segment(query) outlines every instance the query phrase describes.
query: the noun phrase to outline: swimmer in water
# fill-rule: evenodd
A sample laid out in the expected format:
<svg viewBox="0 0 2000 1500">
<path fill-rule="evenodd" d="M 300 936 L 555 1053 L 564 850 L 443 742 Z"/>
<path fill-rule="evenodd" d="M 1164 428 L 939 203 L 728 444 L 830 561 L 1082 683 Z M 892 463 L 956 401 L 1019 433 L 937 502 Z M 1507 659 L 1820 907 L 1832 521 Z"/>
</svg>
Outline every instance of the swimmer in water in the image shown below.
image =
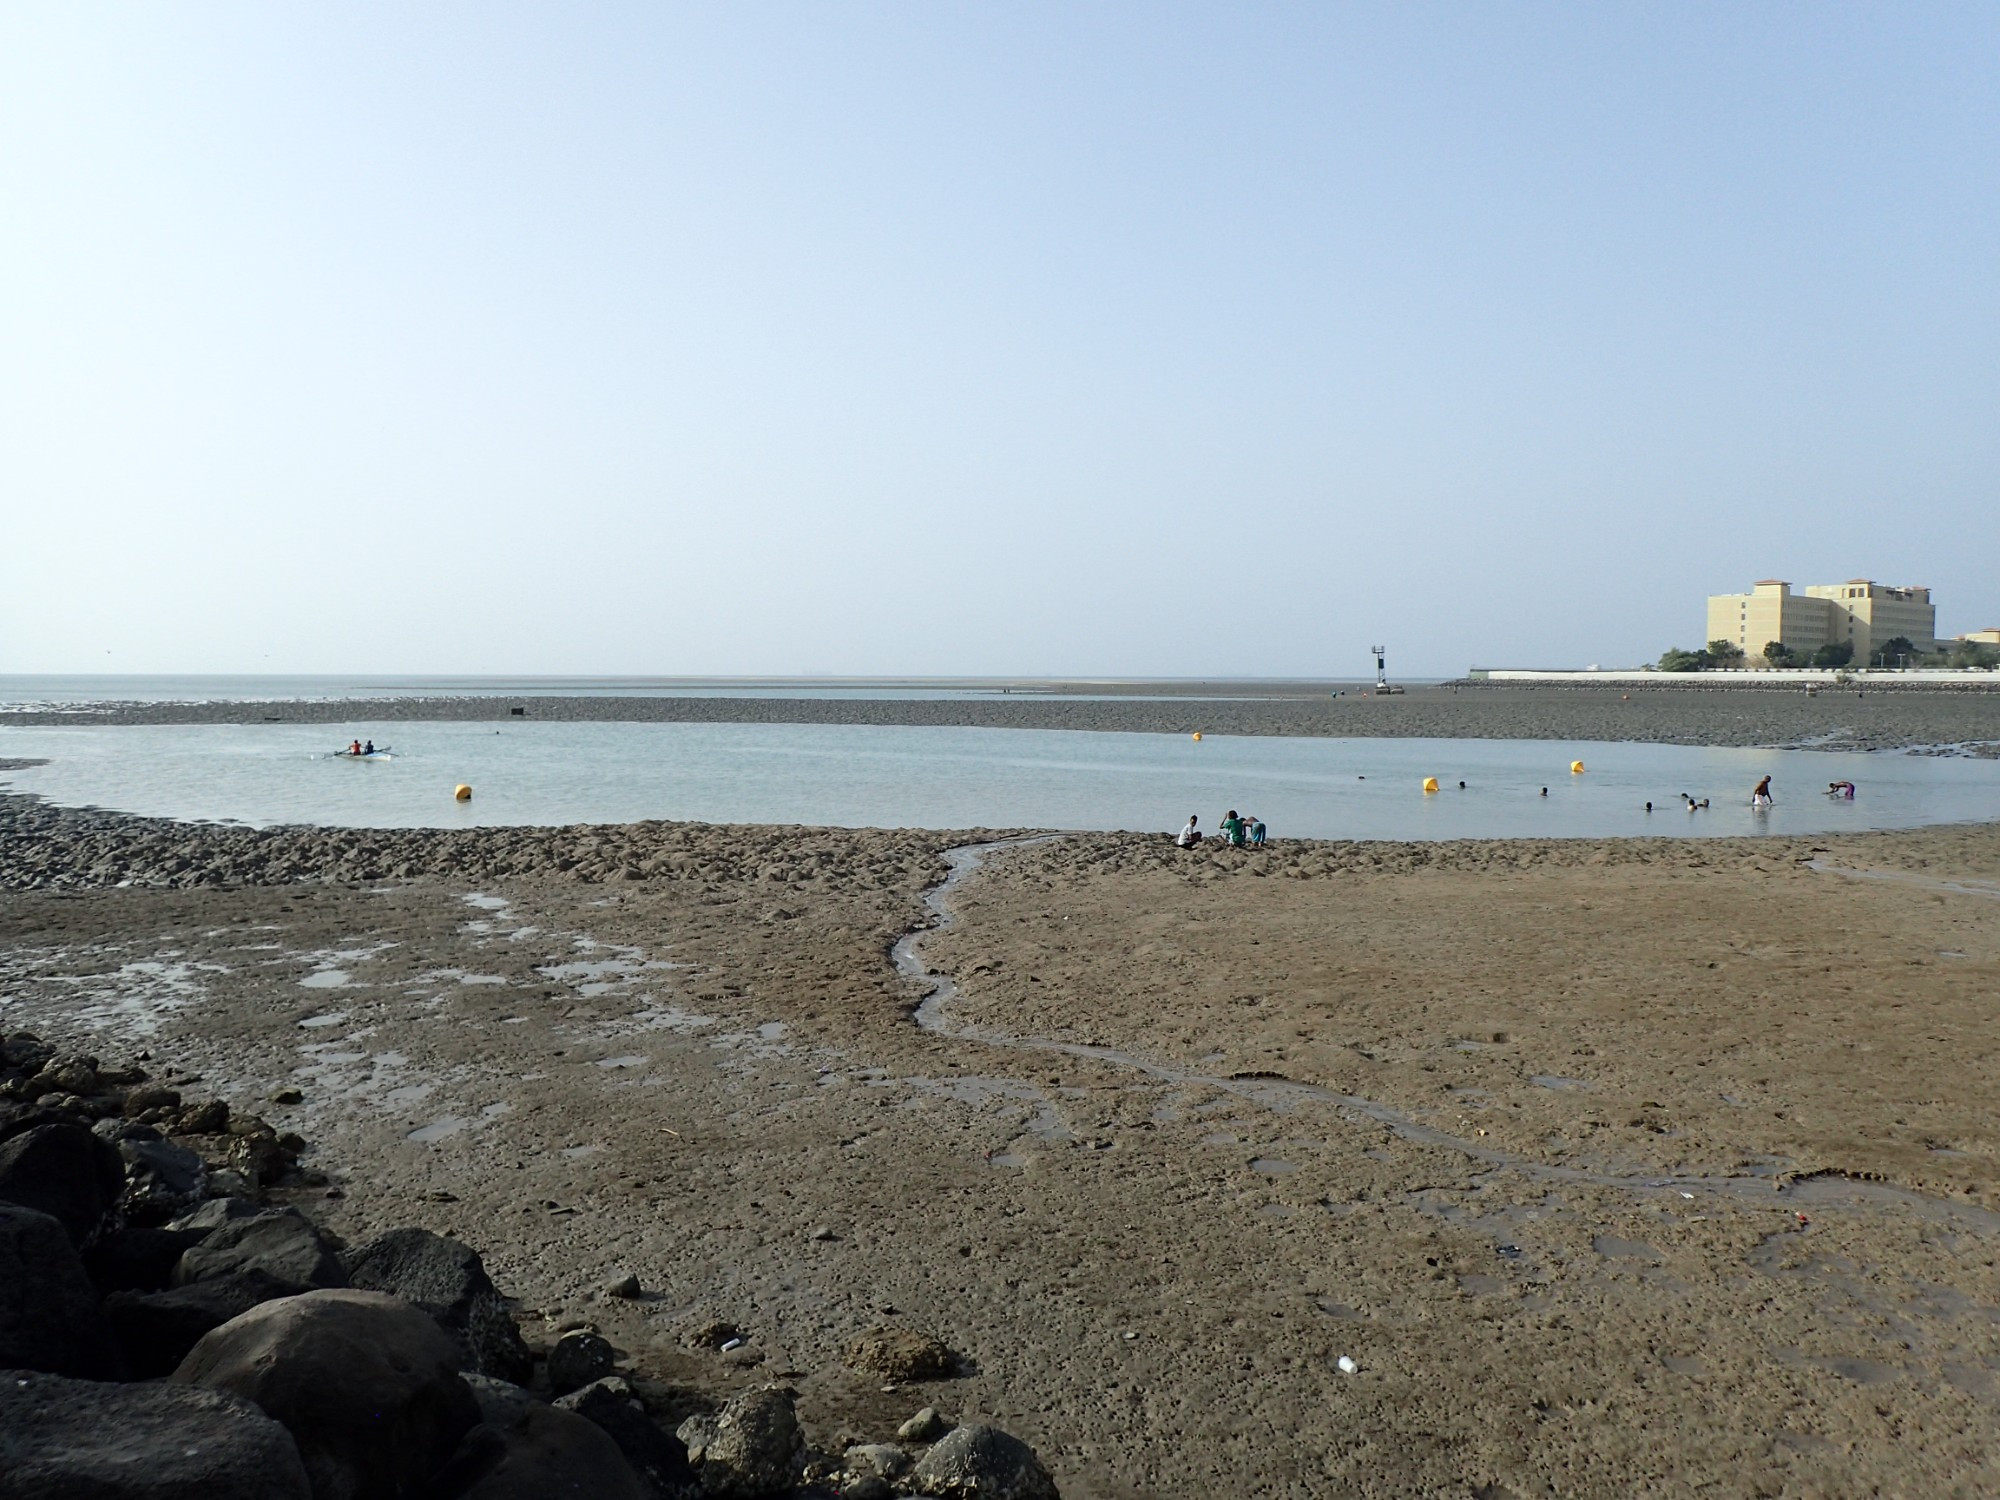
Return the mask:
<svg viewBox="0 0 2000 1500">
<path fill-rule="evenodd" d="M 1754 809 L 1767 809 L 1774 804 L 1770 789 L 1771 777 L 1767 775 L 1761 779 L 1753 790 L 1751 805 Z"/>
</svg>

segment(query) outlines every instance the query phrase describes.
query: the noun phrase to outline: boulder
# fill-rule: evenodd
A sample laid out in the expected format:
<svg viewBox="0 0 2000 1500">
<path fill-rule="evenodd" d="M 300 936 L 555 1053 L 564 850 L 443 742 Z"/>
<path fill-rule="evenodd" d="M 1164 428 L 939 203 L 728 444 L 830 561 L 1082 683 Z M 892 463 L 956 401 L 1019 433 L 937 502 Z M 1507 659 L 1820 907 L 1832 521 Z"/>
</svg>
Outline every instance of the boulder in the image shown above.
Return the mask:
<svg viewBox="0 0 2000 1500">
<path fill-rule="evenodd" d="M 654 1500 L 674 1500 L 694 1487 L 695 1479 L 684 1443 L 652 1422 L 625 1379 L 609 1375 L 555 1400 L 554 1405 L 590 1420 L 609 1436 Z"/>
<path fill-rule="evenodd" d="M 226 1196 L 209 1199 L 190 1212 L 168 1223 L 166 1227 L 172 1230 L 208 1230 L 220 1227 L 229 1221 L 256 1217 L 262 1213 L 274 1211 L 297 1212 L 290 1209 L 274 1210 L 268 1209 L 250 1197 Z"/>
<path fill-rule="evenodd" d="M 53 1045 L 42 1041 L 32 1033 L 20 1032 L 8 1036 L 0 1044 L 0 1063 L 31 1077 L 55 1057 L 57 1051 Z"/>
<path fill-rule="evenodd" d="M 0 1142 L 0 1200 L 35 1209 L 59 1220 L 75 1246 L 84 1244 L 97 1230 L 107 1211 L 115 1204 L 124 1185 L 123 1167 L 117 1151 L 80 1124 L 43 1124 Z"/>
<path fill-rule="evenodd" d="M 0 1500 L 302 1500 L 312 1495 L 297 1449 L 286 1431 L 247 1401 L 219 1392 L 174 1385 L 101 1384 L 45 1374 L 0 1371 Z"/>
<path fill-rule="evenodd" d="M 913 1443 L 929 1443 L 944 1435 L 952 1425 L 946 1422 L 935 1407 L 925 1406 L 898 1427 L 897 1436 L 898 1442 Z"/>
<path fill-rule="evenodd" d="M 127 1116 L 134 1119 L 158 1109 L 177 1111 L 182 1103 L 180 1092 L 166 1086 L 155 1084 L 146 1084 L 129 1090 L 125 1097 L 124 1110 Z"/>
<path fill-rule="evenodd" d="M 705 1494 L 720 1500 L 745 1500 L 791 1490 L 806 1460 L 804 1437 L 795 1412 L 796 1393 L 787 1387 L 772 1386 L 753 1390 L 730 1400 L 718 1414 L 689 1417 L 677 1431 Z"/>
<path fill-rule="evenodd" d="M 914 1493 L 954 1500 L 1059 1500 L 1057 1487 L 1029 1445 L 994 1427 L 975 1425 L 955 1428 L 926 1452 L 910 1472 L 904 1485 Z"/>
<path fill-rule="evenodd" d="M 575 1330 L 561 1336 L 548 1356 L 547 1369 L 550 1390 L 557 1395 L 567 1394 L 614 1372 L 616 1355 L 613 1347 L 597 1333 L 587 1330 Z"/>
<path fill-rule="evenodd" d="M 845 1362 L 852 1368 L 869 1372 L 898 1383 L 948 1378 L 954 1374 L 959 1360 L 952 1350 L 934 1335 L 902 1328 L 876 1327 L 850 1345 Z"/>
<path fill-rule="evenodd" d="M 434 1494 L 430 1483 L 480 1417 L 479 1406 L 457 1370 L 458 1348 L 428 1316 L 409 1304 L 377 1292 L 320 1289 L 258 1306 L 205 1335 L 171 1377 L 176 1382 L 229 1392 L 254 1402 L 289 1431 L 300 1452 L 316 1500 L 414 1500 Z"/>
<path fill-rule="evenodd" d="M 111 1379 L 120 1374 L 116 1348 L 93 1287 L 63 1225 L 48 1214 L 0 1202 L 0 1367 L 46 1372 L 89 1379 Z"/>
<path fill-rule="evenodd" d="M 207 1171 L 200 1157 L 194 1151 L 164 1139 L 126 1139 L 116 1145 L 124 1167 L 125 1185 L 119 1202 L 127 1222 L 144 1226 L 162 1225 L 201 1206 L 207 1192 Z"/>
<path fill-rule="evenodd" d="M 310 1222 L 297 1213 L 279 1210 L 227 1221 L 210 1232 L 201 1244 L 186 1251 L 175 1270 L 171 1284 L 181 1286 L 247 1271 L 259 1271 L 273 1279 L 306 1288 L 340 1288 L 347 1282 L 336 1253 Z"/>
<path fill-rule="evenodd" d="M 52 1094 L 86 1096 L 96 1093 L 99 1088 L 97 1058 L 79 1055 L 67 1055 L 52 1058 L 28 1081 L 27 1090 L 30 1097 Z"/>
<path fill-rule="evenodd" d="M 509 1384 L 476 1375 L 470 1378 L 483 1420 L 465 1439 L 438 1485 L 438 1493 L 459 1500 L 540 1500 L 544 1497 L 572 1496 L 587 1500 L 653 1500 L 609 1436 L 584 1417 L 540 1403 Z"/>
<path fill-rule="evenodd" d="M 100 1292 L 127 1291 L 155 1292 L 166 1288 L 183 1253 L 206 1238 L 206 1230 L 178 1230 L 162 1228 L 128 1228 L 101 1237 L 81 1257 L 89 1277 Z"/>
<path fill-rule="evenodd" d="M 520 1384 L 532 1376 L 532 1355 L 523 1342 L 502 1298 L 475 1251 L 457 1241 L 419 1228 L 405 1228 L 383 1235 L 343 1258 L 349 1285 L 392 1294 L 419 1305 L 461 1344 L 463 1370 Z"/>
<path fill-rule="evenodd" d="M 205 1334 L 263 1303 L 298 1294 L 308 1289 L 253 1269 L 166 1291 L 110 1293 L 105 1302 L 105 1314 L 133 1378 L 148 1379 L 171 1375 Z"/>
</svg>

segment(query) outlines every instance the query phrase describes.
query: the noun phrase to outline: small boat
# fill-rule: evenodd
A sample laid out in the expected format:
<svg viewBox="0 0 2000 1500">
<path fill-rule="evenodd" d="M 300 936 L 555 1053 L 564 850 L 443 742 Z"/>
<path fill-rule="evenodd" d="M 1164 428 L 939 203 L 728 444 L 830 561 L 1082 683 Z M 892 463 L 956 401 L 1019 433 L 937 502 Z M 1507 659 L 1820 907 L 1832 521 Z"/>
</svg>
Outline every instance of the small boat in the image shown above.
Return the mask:
<svg viewBox="0 0 2000 1500">
<path fill-rule="evenodd" d="M 387 746 L 380 746 L 370 750 L 358 752 L 345 748 L 334 752 L 333 758 L 337 758 L 372 761 L 393 759 L 391 748 Z"/>
</svg>

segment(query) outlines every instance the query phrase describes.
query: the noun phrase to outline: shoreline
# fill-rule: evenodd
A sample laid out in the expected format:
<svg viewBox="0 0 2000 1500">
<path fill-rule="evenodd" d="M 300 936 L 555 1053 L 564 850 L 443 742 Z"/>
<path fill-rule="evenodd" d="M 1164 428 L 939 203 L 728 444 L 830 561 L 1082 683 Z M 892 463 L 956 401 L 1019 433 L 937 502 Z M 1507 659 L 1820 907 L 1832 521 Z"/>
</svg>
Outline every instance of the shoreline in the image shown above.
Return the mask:
<svg viewBox="0 0 2000 1500">
<path fill-rule="evenodd" d="M 1527 687 L 1447 683 L 1380 698 L 1359 690 L 1336 697 L 1149 698 L 1056 696 L 1032 698 L 888 699 L 597 697 L 451 697 L 229 702 L 117 702 L 77 709 L 0 712 L 0 727 L 508 722 L 717 723 L 958 727 L 1104 732 L 1353 738 L 1532 739 L 1784 749 L 1914 750 L 2000 759 L 2000 693 L 1908 688 L 1818 692 L 1741 687 Z"/>
<path fill-rule="evenodd" d="M 0 1026 L 90 1053 L 161 1049 L 215 1094 L 309 1140 L 319 1222 L 354 1245 L 408 1225 L 476 1244 L 535 1342 L 594 1325 L 652 1390 L 717 1397 L 774 1379 L 797 1389 L 800 1420 L 829 1452 L 894 1428 L 919 1403 L 1021 1434 L 1077 1500 L 1474 1492 L 1692 1494 L 1741 1474 L 1768 1490 L 1989 1492 L 2000 1468 L 1966 1439 L 1992 1430 L 2000 1327 L 1960 1309 L 2000 1306 L 2000 1159 L 1982 1029 L 2000 960 L 2000 824 L 1802 838 L 1284 842 L 1263 851 L 1175 849 L 1167 836 L 1081 833 L 1010 850 L 947 888 L 953 850 L 1009 835 L 658 823 L 456 830 L 254 829 L 78 810 L 8 795 L 0 811 Z M 939 1378 L 889 1387 L 848 1353 L 883 1324 L 935 1339 L 964 1362 Z M 1664 1476 L 1651 1446 L 1605 1446 L 1603 1422 L 1564 1417 L 1611 1390 L 1637 1430 L 1693 1433 Z M 1772 1445 L 1773 1431 L 1813 1432 L 1821 1445 Z"/>
</svg>

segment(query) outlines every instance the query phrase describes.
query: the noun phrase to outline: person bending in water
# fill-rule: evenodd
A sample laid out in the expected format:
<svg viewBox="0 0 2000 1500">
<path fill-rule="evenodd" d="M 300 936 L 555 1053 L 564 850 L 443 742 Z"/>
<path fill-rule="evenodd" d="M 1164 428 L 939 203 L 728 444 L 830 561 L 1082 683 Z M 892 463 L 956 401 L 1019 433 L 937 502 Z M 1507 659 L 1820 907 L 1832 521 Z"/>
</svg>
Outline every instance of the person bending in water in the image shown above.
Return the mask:
<svg viewBox="0 0 2000 1500">
<path fill-rule="evenodd" d="M 1751 805 L 1757 809 L 1765 809 L 1774 805 L 1770 789 L 1771 777 L 1767 775 L 1761 779 L 1753 790 Z"/>
<path fill-rule="evenodd" d="M 1840 780 L 1829 783 L 1826 795 L 1850 800 L 1854 798 L 1856 789 L 1854 782 L 1847 780 Z"/>
<path fill-rule="evenodd" d="M 1197 826 L 1198 818 L 1191 814 L 1188 822 L 1176 839 L 1177 847 L 1189 849 L 1194 848 L 1201 842 L 1203 835 Z"/>
</svg>

